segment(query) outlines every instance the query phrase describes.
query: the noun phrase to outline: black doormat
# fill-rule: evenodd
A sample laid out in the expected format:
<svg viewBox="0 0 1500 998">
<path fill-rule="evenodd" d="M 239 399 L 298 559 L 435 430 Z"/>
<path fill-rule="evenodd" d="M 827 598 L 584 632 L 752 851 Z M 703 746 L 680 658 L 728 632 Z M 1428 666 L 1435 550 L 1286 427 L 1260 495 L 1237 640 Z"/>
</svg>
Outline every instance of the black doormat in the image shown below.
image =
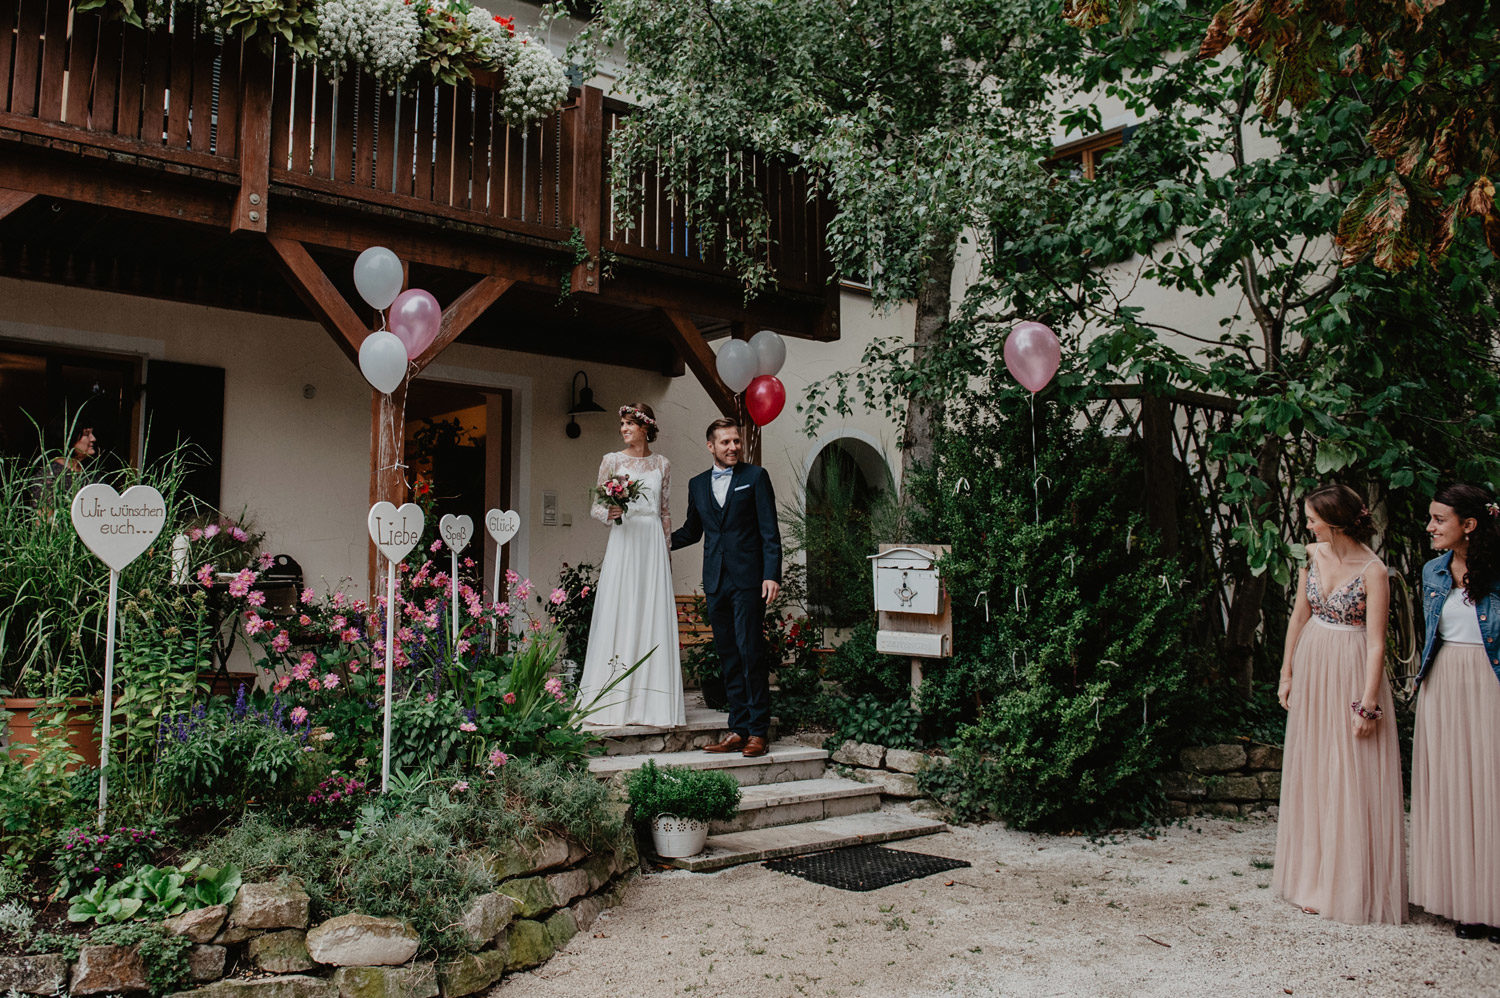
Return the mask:
<svg viewBox="0 0 1500 998">
<path fill-rule="evenodd" d="M 852 891 L 868 891 L 954 869 L 969 867 L 971 863 L 932 855 L 891 849 L 875 845 L 860 845 L 808 855 L 770 860 L 763 863 L 765 868 L 794 875 L 816 883 Z"/>
</svg>

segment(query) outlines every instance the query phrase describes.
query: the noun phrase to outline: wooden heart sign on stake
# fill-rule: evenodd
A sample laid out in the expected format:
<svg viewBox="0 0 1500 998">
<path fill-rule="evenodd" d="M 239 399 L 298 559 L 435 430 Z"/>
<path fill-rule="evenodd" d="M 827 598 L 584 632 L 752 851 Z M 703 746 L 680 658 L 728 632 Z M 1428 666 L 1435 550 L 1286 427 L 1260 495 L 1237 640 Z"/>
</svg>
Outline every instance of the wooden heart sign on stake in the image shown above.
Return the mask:
<svg viewBox="0 0 1500 998">
<path fill-rule="evenodd" d="M 472 518 L 466 514 L 460 515 L 446 514 L 441 517 L 439 524 L 439 532 L 445 544 L 456 554 L 464 550 L 473 536 L 473 525 Z"/>
<path fill-rule="evenodd" d="M 490 509 L 487 514 L 485 522 L 487 530 L 497 545 L 503 545 L 515 536 L 519 532 L 521 520 L 518 513 L 512 510 Z"/>
<path fill-rule="evenodd" d="M 123 495 L 107 484 L 96 483 L 83 486 L 74 497 L 71 510 L 72 523 L 84 544 L 113 571 L 120 572 L 143 553 L 161 533 L 166 521 L 166 507 L 162 495 L 152 486 L 138 485 L 128 488 Z"/>
<path fill-rule="evenodd" d="M 371 507 L 367 519 L 369 534 L 381 553 L 391 562 L 398 562 L 418 544 L 422 535 L 424 520 L 421 508 L 413 503 L 405 503 L 399 509 L 387 501 L 379 501 Z"/>
</svg>

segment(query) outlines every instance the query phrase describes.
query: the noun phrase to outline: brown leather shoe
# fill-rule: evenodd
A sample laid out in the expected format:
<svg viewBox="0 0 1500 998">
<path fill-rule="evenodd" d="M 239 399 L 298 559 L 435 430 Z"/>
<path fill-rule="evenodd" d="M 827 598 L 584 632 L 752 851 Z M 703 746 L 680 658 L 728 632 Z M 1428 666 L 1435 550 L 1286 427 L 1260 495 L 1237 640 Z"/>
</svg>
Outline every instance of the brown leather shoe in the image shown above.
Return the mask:
<svg viewBox="0 0 1500 998">
<path fill-rule="evenodd" d="M 722 741 L 704 746 L 704 751 L 715 753 L 726 753 L 741 749 L 745 744 L 745 740 L 738 732 L 730 732 Z"/>
<path fill-rule="evenodd" d="M 741 755 L 748 758 L 762 756 L 766 754 L 768 748 L 766 740 L 759 736 L 750 736 L 745 742 Z"/>
</svg>

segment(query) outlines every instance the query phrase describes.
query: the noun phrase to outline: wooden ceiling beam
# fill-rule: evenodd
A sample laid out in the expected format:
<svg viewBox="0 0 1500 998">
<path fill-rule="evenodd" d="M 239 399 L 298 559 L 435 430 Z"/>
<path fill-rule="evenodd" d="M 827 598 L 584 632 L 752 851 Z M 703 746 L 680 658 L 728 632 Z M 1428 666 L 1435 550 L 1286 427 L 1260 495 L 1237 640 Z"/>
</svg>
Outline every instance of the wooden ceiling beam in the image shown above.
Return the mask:
<svg viewBox="0 0 1500 998">
<path fill-rule="evenodd" d="M 297 294 L 350 360 L 358 363 L 359 347 L 370 331 L 301 243 L 297 241 L 269 236 L 268 241 L 275 252 L 278 265 Z"/>
<path fill-rule="evenodd" d="M 493 277 L 484 277 L 467 289 L 447 307 L 443 309 L 439 334 L 414 362 L 418 373 L 424 369 L 449 345 L 460 335 L 508 290 L 516 284 L 515 280 Z"/>
<path fill-rule="evenodd" d="M 739 406 L 735 395 L 722 380 L 717 373 L 714 353 L 689 315 L 674 309 L 661 309 L 667 320 L 666 328 L 668 335 L 688 368 L 692 370 L 714 403 L 725 416 L 738 418 Z"/>
<path fill-rule="evenodd" d="M 34 193 L 9 189 L 0 189 L 0 220 L 2 220 L 29 202 L 35 197 Z"/>
</svg>

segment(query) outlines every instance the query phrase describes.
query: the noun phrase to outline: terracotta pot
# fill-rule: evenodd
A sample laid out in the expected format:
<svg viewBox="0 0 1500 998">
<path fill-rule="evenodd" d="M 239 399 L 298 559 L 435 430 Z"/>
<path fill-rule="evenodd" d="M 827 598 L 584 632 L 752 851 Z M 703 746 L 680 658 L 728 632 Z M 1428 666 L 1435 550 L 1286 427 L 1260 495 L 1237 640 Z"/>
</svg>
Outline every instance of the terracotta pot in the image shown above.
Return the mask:
<svg viewBox="0 0 1500 998">
<path fill-rule="evenodd" d="M 70 708 L 64 721 L 66 736 L 69 745 L 82 757 L 81 762 L 70 765 L 66 768 L 70 771 L 82 766 L 98 766 L 100 759 L 100 737 L 98 729 L 102 698 L 70 698 Z M 6 749 L 13 754 L 26 758 L 32 757 L 35 751 L 27 747 L 36 745 L 34 711 L 46 701 L 29 698 L 4 698 L 3 707 L 12 714 L 6 721 Z"/>
</svg>

